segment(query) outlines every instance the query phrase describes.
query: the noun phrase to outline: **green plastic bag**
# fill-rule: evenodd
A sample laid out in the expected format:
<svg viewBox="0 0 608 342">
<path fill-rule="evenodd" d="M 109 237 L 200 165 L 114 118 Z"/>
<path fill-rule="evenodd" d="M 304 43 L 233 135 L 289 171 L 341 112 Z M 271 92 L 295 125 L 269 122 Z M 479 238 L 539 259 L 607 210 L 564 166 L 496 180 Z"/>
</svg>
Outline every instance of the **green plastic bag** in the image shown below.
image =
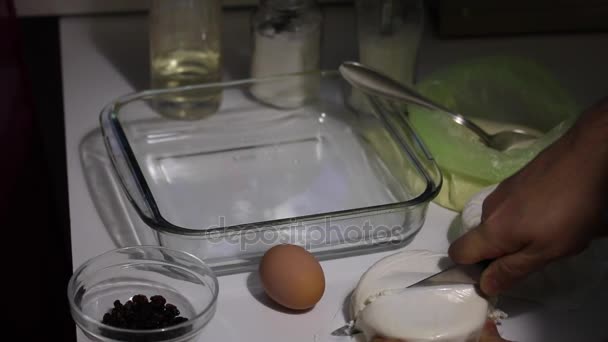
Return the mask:
<svg viewBox="0 0 608 342">
<path fill-rule="evenodd" d="M 527 147 L 502 152 L 491 149 L 482 144 L 473 133 L 453 122 L 447 115 L 413 106 L 408 107 L 410 121 L 436 160 L 443 174 L 443 189 L 435 201 L 439 204 L 450 209 L 461 211 L 468 199 L 483 187 L 500 182 L 517 171 L 566 131 L 578 115 L 579 109 L 572 97 L 545 68 L 529 60 L 519 57 L 487 57 L 438 70 L 415 86 L 422 94 L 470 118 L 522 125 L 542 131 L 544 135 Z"/>
</svg>

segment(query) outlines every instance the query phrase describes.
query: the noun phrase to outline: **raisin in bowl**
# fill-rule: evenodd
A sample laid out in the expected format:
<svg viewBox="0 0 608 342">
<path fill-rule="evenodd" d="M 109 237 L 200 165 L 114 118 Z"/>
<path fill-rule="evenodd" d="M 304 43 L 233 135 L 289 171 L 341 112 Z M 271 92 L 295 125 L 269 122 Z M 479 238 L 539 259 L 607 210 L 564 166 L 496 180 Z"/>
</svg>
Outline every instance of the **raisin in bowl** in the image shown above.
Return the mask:
<svg viewBox="0 0 608 342">
<path fill-rule="evenodd" d="M 68 295 L 72 317 L 77 325 L 91 341 L 195 341 L 201 331 L 214 315 L 218 292 L 218 282 L 211 269 L 199 259 L 187 253 L 156 246 L 138 246 L 114 250 L 96 257 L 86 262 L 75 271 L 68 285 Z"/>
</svg>

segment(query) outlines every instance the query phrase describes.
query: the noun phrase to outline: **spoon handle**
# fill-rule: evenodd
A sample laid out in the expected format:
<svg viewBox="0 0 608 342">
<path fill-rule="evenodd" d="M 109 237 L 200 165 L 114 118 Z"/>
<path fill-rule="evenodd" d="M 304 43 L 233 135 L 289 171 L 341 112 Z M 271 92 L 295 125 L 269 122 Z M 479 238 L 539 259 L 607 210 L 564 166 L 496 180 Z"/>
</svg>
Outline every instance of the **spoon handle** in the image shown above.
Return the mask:
<svg viewBox="0 0 608 342">
<path fill-rule="evenodd" d="M 455 122 L 468 128 L 480 137 L 487 145 L 491 144 L 491 137 L 482 129 L 471 121 L 443 106 L 438 104 L 412 89 L 368 67 L 356 62 L 343 62 L 339 69 L 342 76 L 355 87 L 369 94 L 382 97 L 387 97 L 423 107 L 431 110 L 435 110 L 443 112 L 449 115 Z"/>
</svg>

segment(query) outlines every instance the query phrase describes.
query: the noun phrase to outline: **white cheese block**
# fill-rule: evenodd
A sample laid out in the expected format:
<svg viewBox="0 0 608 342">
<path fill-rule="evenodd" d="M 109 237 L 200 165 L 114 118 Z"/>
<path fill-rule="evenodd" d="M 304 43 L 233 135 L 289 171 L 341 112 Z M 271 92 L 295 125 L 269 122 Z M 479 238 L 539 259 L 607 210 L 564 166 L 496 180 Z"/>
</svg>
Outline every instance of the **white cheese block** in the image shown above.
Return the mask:
<svg viewBox="0 0 608 342">
<path fill-rule="evenodd" d="M 470 285 L 451 285 L 449 286 L 435 286 L 407 289 L 391 295 L 378 297 L 362 311 L 355 325 L 365 336 L 368 341 L 376 336 L 402 339 L 408 342 L 443 341 L 457 342 L 472 341 L 477 341 L 488 314 L 488 302 L 478 294 L 475 288 Z"/>
<path fill-rule="evenodd" d="M 426 250 L 413 250 L 396 253 L 388 256 L 380 260 L 373 265 L 363 274 L 351 296 L 351 318 L 356 319 L 361 310 L 378 296 L 389 294 L 394 291 L 400 291 L 405 287 L 438 272 L 452 264 L 447 255 L 436 253 Z"/>
<path fill-rule="evenodd" d="M 447 255 L 424 250 L 413 250 L 400 252 L 381 259 L 364 273 L 351 296 L 351 317 L 355 322 L 355 327 L 363 332 L 363 340 L 370 340 L 376 336 L 402 339 L 408 341 L 448 341 L 452 342 L 475 341 L 487 317 L 490 306 L 487 300 L 480 296 L 472 285 L 449 285 L 433 286 L 408 289 L 406 287 L 442 270 L 452 264 Z"/>
</svg>

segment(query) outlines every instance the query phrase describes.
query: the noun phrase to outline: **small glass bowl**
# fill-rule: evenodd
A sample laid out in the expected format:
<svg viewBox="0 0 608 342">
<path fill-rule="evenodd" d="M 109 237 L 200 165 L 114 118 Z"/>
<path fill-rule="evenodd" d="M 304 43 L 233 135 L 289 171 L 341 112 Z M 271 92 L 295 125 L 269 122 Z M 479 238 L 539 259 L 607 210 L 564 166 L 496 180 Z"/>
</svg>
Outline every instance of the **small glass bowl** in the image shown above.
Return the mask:
<svg viewBox="0 0 608 342">
<path fill-rule="evenodd" d="M 82 265 L 73 273 L 68 285 L 68 296 L 72 318 L 88 338 L 95 341 L 195 341 L 202 329 L 211 319 L 215 312 L 218 293 L 218 281 L 212 270 L 199 259 L 187 253 L 156 246 L 139 246 L 117 249 L 93 258 Z M 180 311 L 182 317 L 189 318 L 186 322 L 162 329 L 138 330 L 117 328 L 101 323 L 103 315 L 111 309 L 115 300 L 120 300 L 123 304 L 137 294 L 142 294 L 147 296 L 162 295 L 170 303 L 175 305 Z"/>
</svg>

